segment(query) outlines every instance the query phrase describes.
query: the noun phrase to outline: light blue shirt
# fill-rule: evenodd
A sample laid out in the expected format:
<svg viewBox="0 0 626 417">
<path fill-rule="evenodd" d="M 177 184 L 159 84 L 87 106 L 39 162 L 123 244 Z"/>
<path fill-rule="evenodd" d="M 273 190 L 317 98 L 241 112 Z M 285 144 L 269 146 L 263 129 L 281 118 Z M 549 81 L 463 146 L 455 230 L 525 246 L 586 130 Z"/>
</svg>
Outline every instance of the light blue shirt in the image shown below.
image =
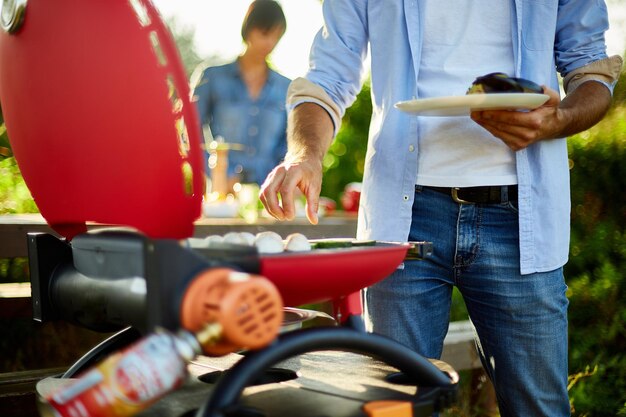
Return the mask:
<svg viewBox="0 0 626 417">
<path fill-rule="evenodd" d="M 237 61 L 224 65 L 205 69 L 194 93 L 197 99 L 197 106 L 202 125 L 209 124 L 213 138 L 222 137 L 225 142 L 244 145 L 242 150 L 230 150 L 229 155 L 228 176 L 239 175 L 243 182 L 251 182 L 262 183 L 270 171 L 280 163 L 286 152 L 286 119 L 287 115 L 285 107 L 286 95 L 290 80 L 274 71 L 269 69 L 268 78 L 258 98 L 252 99 L 241 76 Z"/>
<path fill-rule="evenodd" d="M 322 87 L 343 112 L 351 105 L 360 90 L 365 69 L 364 63 L 369 47 L 371 52 L 371 85 L 373 108 L 363 182 L 363 192 L 359 214 L 358 237 L 380 240 L 406 241 L 410 227 L 420 141 L 417 117 L 402 112 L 393 107 L 396 102 L 419 98 L 417 84 L 422 47 L 421 0 L 324 0 L 323 5 L 325 24 L 317 36 L 311 51 L 310 68 L 306 78 Z M 606 6 L 602 0 L 515 0 L 512 4 L 512 34 L 515 75 L 559 89 L 557 71 L 563 76 L 575 69 L 606 57 L 604 33 L 609 27 Z M 519 187 L 519 225 L 521 268 L 523 274 L 556 269 L 567 262 L 569 247 L 570 197 L 567 146 L 565 138 L 538 142 L 516 153 L 517 174 Z"/>
</svg>

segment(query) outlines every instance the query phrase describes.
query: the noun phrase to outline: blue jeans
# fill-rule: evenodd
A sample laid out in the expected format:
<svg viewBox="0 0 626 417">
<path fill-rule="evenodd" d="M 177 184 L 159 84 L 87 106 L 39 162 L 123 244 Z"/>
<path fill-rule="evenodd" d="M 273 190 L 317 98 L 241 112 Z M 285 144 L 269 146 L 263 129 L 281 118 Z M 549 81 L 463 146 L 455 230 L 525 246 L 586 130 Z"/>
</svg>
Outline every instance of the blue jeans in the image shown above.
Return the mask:
<svg viewBox="0 0 626 417">
<path fill-rule="evenodd" d="M 426 260 L 405 262 L 403 268 L 366 290 L 367 311 L 374 332 L 386 335 L 410 347 L 425 357 L 440 358 L 448 327 L 452 288 L 456 285 L 465 301 L 470 318 L 477 332 L 476 343 L 485 369 L 494 384 L 501 417 L 558 417 L 570 415 L 567 387 L 568 368 L 567 311 L 568 302 L 562 268 L 550 272 L 521 275 L 519 266 L 518 215 L 516 206 L 511 203 L 486 205 L 458 204 L 448 195 L 417 186 L 409 240 L 433 241 L 434 255 Z"/>
</svg>

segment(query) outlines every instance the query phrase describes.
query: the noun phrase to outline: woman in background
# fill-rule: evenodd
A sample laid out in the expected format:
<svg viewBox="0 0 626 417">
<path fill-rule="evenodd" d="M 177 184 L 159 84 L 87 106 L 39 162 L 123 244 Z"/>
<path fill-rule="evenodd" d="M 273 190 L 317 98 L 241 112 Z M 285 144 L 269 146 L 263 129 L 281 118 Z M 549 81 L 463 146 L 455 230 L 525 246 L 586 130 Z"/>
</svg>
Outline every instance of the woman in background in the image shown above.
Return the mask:
<svg viewBox="0 0 626 417">
<path fill-rule="evenodd" d="M 285 108 L 286 94 L 290 80 L 270 68 L 266 60 L 286 31 L 286 20 L 281 7 L 275 0 L 255 0 L 250 5 L 243 21 L 241 35 L 245 45 L 245 50 L 235 61 L 225 65 L 209 67 L 204 70 L 195 87 L 194 92 L 202 125 L 205 131 L 208 127 L 213 138 L 222 138 L 225 143 L 236 144 L 242 146 L 232 146 L 228 155 L 228 179 L 231 186 L 236 182 L 261 183 L 274 166 L 280 162 L 286 151 L 286 112 Z"/>
</svg>

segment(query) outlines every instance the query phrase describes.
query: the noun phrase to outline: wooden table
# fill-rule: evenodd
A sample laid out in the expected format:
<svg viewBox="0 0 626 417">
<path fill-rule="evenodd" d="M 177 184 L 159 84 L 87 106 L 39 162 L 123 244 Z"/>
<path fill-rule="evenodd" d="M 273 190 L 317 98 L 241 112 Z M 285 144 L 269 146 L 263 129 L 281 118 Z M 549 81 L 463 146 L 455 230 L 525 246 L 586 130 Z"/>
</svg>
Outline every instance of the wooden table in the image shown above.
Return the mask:
<svg viewBox="0 0 626 417">
<path fill-rule="evenodd" d="M 322 218 L 318 225 L 311 225 L 307 220 L 303 218 L 282 222 L 266 218 L 260 218 L 253 223 L 248 223 L 242 218 L 201 218 L 195 222 L 194 236 L 203 237 L 214 234 L 222 235 L 231 231 L 246 231 L 254 233 L 267 230 L 272 230 L 285 237 L 291 233 L 297 232 L 305 234 L 308 238 L 352 237 L 356 236 L 356 216 L 335 216 Z M 27 248 L 27 233 L 34 232 L 39 232 L 55 234 L 40 214 L 24 214 L 20 215 L 0 215 L 0 258 L 28 257 Z M 110 226 L 95 224 L 89 224 L 87 229 L 96 229 Z"/>
</svg>

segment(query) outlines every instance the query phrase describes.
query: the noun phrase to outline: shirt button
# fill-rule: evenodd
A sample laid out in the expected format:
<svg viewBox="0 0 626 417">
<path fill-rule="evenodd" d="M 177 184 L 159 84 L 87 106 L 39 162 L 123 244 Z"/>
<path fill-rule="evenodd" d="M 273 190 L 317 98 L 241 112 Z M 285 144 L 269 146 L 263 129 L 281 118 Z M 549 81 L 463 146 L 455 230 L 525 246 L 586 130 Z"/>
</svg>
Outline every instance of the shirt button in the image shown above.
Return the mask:
<svg viewBox="0 0 626 417">
<path fill-rule="evenodd" d="M 257 126 L 250 126 L 248 130 L 249 137 L 250 136 L 256 136 L 258 134 L 258 130 L 259 131 Z"/>
<path fill-rule="evenodd" d="M 409 145 L 409 152 L 414 152 L 415 148 L 414 145 Z"/>
<path fill-rule="evenodd" d="M 249 113 L 251 116 L 255 116 L 259 114 L 259 108 L 257 106 L 253 106 L 249 108 Z"/>
<path fill-rule="evenodd" d="M 408 195 L 404 195 L 403 198 L 404 201 L 408 201 L 409 200 L 409 196 Z"/>
</svg>

